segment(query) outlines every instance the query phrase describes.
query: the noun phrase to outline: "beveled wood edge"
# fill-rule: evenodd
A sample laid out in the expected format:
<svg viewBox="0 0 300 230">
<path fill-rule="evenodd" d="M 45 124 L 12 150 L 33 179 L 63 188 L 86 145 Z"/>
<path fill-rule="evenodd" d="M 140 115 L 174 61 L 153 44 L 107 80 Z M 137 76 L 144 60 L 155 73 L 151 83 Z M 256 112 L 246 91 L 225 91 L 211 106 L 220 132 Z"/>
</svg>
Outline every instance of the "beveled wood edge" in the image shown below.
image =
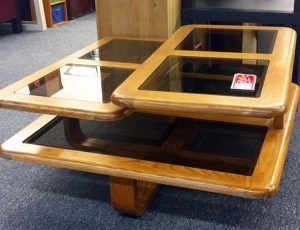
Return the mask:
<svg viewBox="0 0 300 230">
<path fill-rule="evenodd" d="M 184 95 L 181 93 L 174 93 L 151 91 L 142 91 L 140 89 L 136 96 L 125 97 L 123 92 L 115 91 L 112 95 L 111 99 L 113 104 L 126 108 L 131 108 L 138 111 L 148 111 L 148 113 L 152 113 L 154 111 L 158 111 L 163 114 L 170 115 L 175 113 L 183 117 L 188 117 L 187 114 L 191 114 L 188 116 L 197 117 L 198 113 L 210 114 L 227 115 L 247 117 L 262 118 L 268 119 L 284 115 L 287 111 L 287 106 L 281 104 L 286 104 L 284 101 L 289 97 L 284 97 L 283 102 L 279 105 L 260 104 L 253 98 L 246 98 L 244 97 L 238 98 L 223 96 L 197 95 Z M 158 100 L 152 99 L 158 96 L 167 100 L 161 103 Z M 216 101 L 222 101 L 222 104 L 226 107 L 220 107 L 220 104 Z M 181 98 L 181 102 L 178 101 L 178 97 Z M 202 101 L 202 103 L 197 103 L 197 101 Z M 251 107 L 256 105 L 256 108 Z M 129 92 L 129 88 L 127 92 Z"/>
<path fill-rule="evenodd" d="M 45 100 L 45 98 L 39 96 L 35 96 L 35 101 L 28 95 L 19 95 L 15 94 L 10 98 L 6 98 L 4 102 L 0 102 L 0 108 L 39 113 L 55 115 L 66 117 L 79 118 L 77 119 L 96 120 L 102 121 L 111 120 L 118 120 L 128 116 L 132 113 L 131 109 L 120 107 L 111 103 L 104 104 L 98 103 L 70 100 L 54 98 L 46 98 L 49 100 Z M 62 104 L 62 106 L 57 106 L 58 102 Z M 90 104 L 90 106 L 87 110 L 87 108 Z M 65 105 L 68 103 L 68 106 Z"/>
<path fill-rule="evenodd" d="M 143 65 L 117 88 L 112 95 L 112 102 L 123 107 L 131 107 L 135 109 L 150 110 L 174 110 L 174 108 L 183 113 L 188 109 L 195 110 L 196 113 L 202 112 L 207 113 L 219 113 L 244 116 L 250 116 L 266 118 L 271 118 L 280 116 L 286 113 L 287 109 L 289 85 L 291 81 L 296 40 L 296 32 L 290 28 L 274 27 L 244 26 L 218 26 L 196 25 L 190 25 L 182 27 L 154 53 L 152 58 L 147 60 Z M 195 56 L 199 57 L 204 56 L 223 57 L 230 58 L 231 54 L 233 58 L 254 58 L 255 54 L 240 54 L 227 52 L 204 52 L 182 51 L 174 50 L 194 28 L 214 28 L 272 30 L 278 31 L 272 54 L 256 54 L 261 59 L 270 60 L 268 71 L 260 97 L 256 98 L 238 97 L 227 97 L 215 95 L 195 94 L 189 94 L 169 92 L 138 90 L 141 85 L 148 79 L 153 71 L 169 56 L 176 54 L 181 54 L 185 56 Z M 287 45 L 290 47 L 283 49 L 279 46 Z M 164 101 L 153 99 L 154 98 L 164 98 Z M 273 75 L 277 76 L 274 82 Z M 205 100 L 211 103 L 204 104 Z M 224 103 L 217 103 L 222 100 Z M 289 62 L 289 66 L 285 65 Z M 273 92 L 279 92 L 274 94 Z"/>
<path fill-rule="evenodd" d="M 270 142 L 273 142 L 274 146 L 276 144 L 279 152 L 275 160 L 267 162 L 268 156 L 270 153 L 264 148 L 259 157 L 257 162 L 256 167 L 253 173 L 254 178 L 253 182 L 258 184 L 262 184 L 262 175 L 267 178 L 267 181 L 269 181 L 268 189 L 268 193 L 273 194 L 278 190 L 281 177 L 287 152 L 295 118 L 298 106 L 300 93 L 300 89 L 298 85 L 292 84 L 290 88 L 290 98 L 289 109 L 288 113 L 284 117 L 284 128 L 280 130 L 275 127 L 266 135 L 270 135 L 273 133 L 278 133 L 282 132 L 281 135 L 281 144 L 274 142 L 270 137 Z M 275 170 L 268 170 L 273 168 Z"/>
<path fill-rule="evenodd" d="M 264 60 L 268 61 L 272 59 L 272 56 L 269 54 L 248 53 L 242 53 L 226 52 L 206 51 L 195 51 L 179 50 L 175 50 L 171 52 L 170 51 L 169 56 L 175 56 L 197 58 L 213 58 L 238 59 L 243 59 L 249 60 L 247 59 L 256 60 Z"/>
<path fill-rule="evenodd" d="M 138 180 L 149 182 L 176 186 L 243 197 L 248 198 L 262 198 L 271 196 L 277 191 L 283 166 L 295 114 L 299 98 L 299 90 L 298 86 L 293 85 L 292 89 L 293 93 L 291 110 L 286 114 L 287 125 L 281 131 L 270 127 L 265 141 L 275 142 L 274 137 L 278 141 L 276 146 L 277 150 L 270 156 L 271 152 L 265 151 L 259 158 L 253 176 L 244 176 L 233 174 L 213 171 L 166 164 L 159 164 L 146 161 L 129 159 L 120 157 L 112 157 L 104 155 L 78 151 L 38 146 L 31 144 L 20 143 L 26 139 L 34 132 L 54 118 L 55 116 L 45 115 L 33 123 L 3 144 L 1 154 L 11 159 L 33 163 L 44 164 L 51 166 L 96 173 L 112 176 Z M 265 157 L 272 164 L 264 164 Z M 267 148 L 264 143 L 262 151 Z M 132 169 L 127 169 L 129 165 Z M 262 175 L 267 174 L 265 177 Z"/>
<path fill-rule="evenodd" d="M 186 111 L 184 114 L 176 111 L 169 111 L 149 110 L 150 109 L 144 110 L 141 109 L 137 110 L 133 110 L 133 113 L 136 112 L 153 114 L 169 116 L 181 117 L 195 119 L 213 121 L 225 122 L 238 124 L 251 125 L 270 127 L 273 125 L 273 119 L 271 118 L 249 117 L 245 116 L 230 115 L 226 114 L 206 113 L 194 113 L 190 111 Z"/>
</svg>

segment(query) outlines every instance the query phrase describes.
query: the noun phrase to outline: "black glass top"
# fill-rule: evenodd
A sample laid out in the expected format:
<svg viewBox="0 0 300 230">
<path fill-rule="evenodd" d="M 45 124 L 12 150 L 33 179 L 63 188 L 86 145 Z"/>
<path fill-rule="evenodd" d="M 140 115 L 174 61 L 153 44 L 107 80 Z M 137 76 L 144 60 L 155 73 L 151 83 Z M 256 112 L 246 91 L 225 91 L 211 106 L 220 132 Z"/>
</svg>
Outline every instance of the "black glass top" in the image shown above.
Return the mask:
<svg viewBox="0 0 300 230">
<path fill-rule="evenodd" d="M 251 97 L 259 97 L 262 89 L 264 80 L 268 67 L 268 61 L 260 60 L 249 60 L 227 59 L 199 58 L 171 56 L 164 61 L 142 85 L 138 90 L 145 90 L 171 92 L 175 92 L 199 94 L 206 94 L 232 96 Z M 252 90 L 246 89 L 233 88 L 234 77 L 241 74 L 250 75 L 256 75 L 256 83 L 253 83 L 254 87 Z"/>
<path fill-rule="evenodd" d="M 238 29 L 234 30 L 216 29 L 211 29 L 197 28 L 192 31 L 176 49 L 179 50 L 211 51 L 220 52 L 227 52 L 250 53 L 265 53 L 269 54 L 272 53 L 273 47 L 276 39 L 277 31 L 273 30 L 242 30 Z"/>
<path fill-rule="evenodd" d="M 163 43 L 156 41 L 134 40 L 119 39 L 115 39 L 85 55 L 80 58 L 83 59 L 95 60 L 108 61 L 119 62 L 136 63 L 141 64 Z"/>
<path fill-rule="evenodd" d="M 121 120 L 111 122 L 103 121 L 80 121 L 80 126 L 84 134 L 89 137 L 98 139 L 97 146 L 91 151 L 114 156 L 120 156 L 129 158 L 145 160 L 161 163 L 168 163 L 176 165 L 235 173 L 245 175 L 251 175 L 262 147 L 265 137 L 267 131 L 266 127 L 242 125 L 218 122 L 214 122 L 165 116 L 135 113 Z M 41 136 L 34 135 L 25 141 L 41 145 L 65 148 L 73 148 L 65 141 L 62 124 L 60 123 L 51 129 Z"/>
</svg>

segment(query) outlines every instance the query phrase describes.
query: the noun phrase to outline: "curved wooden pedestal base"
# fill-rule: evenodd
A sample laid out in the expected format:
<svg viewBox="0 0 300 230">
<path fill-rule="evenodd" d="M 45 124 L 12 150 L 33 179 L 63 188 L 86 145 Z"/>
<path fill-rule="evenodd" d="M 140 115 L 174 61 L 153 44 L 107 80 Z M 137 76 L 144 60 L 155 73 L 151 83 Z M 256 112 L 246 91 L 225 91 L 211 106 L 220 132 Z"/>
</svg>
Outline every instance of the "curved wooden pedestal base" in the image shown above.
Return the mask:
<svg viewBox="0 0 300 230">
<path fill-rule="evenodd" d="M 212 153 L 209 159 L 207 154 L 183 150 L 185 135 L 179 133 L 191 133 L 193 129 L 180 132 L 182 128 L 178 122 L 173 130 L 159 147 L 155 146 L 144 146 L 139 144 L 116 141 L 112 139 L 90 138 L 82 132 L 79 121 L 75 119 L 65 119 L 65 134 L 69 142 L 75 149 L 67 149 L 54 145 L 49 146 L 45 143 L 37 141 L 61 121 L 60 117 L 44 115 L 4 143 L 0 150 L 0 156 L 8 159 L 57 167 L 106 175 L 110 176 L 111 197 L 112 205 L 117 211 L 133 215 L 141 215 L 145 210 L 154 196 L 159 184 L 162 184 L 248 198 L 264 198 L 272 196 L 278 189 L 293 125 L 296 111 L 298 104 L 300 91 L 298 86 L 292 85 L 288 112 L 284 116 L 283 130 L 277 128 L 272 119 L 244 118 L 225 116 L 209 116 L 207 120 L 215 120 L 223 122 L 248 124 L 265 127 L 266 132 L 262 146 L 252 174 L 238 173 L 231 173 L 232 166 L 240 167 L 240 160 L 228 156 L 216 157 Z M 230 170 L 226 169 L 206 169 L 207 165 L 221 165 L 230 166 Z M 216 133 L 225 134 L 218 125 Z M 188 165 L 182 163 L 191 162 L 194 164 Z M 49 135 L 56 135 L 55 132 Z M 183 154 L 178 157 L 178 153 Z"/>
<path fill-rule="evenodd" d="M 159 187 L 159 185 L 154 183 L 147 182 L 134 180 L 130 179 L 115 177 L 110 177 L 110 186 L 111 202 L 114 209 L 119 212 L 124 213 L 131 215 L 138 216 L 142 215 L 145 211 L 150 203 Z"/>
<path fill-rule="evenodd" d="M 117 211 L 127 214 L 131 215 L 138 216 L 142 215 L 145 211 L 153 198 L 159 186 L 158 184 L 130 179 L 115 177 L 110 176 L 110 191 L 112 207 Z M 64 129 L 66 138 L 70 145 L 77 149 L 88 151 L 91 151 L 97 149 L 97 144 L 100 141 L 95 139 L 86 137 L 83 133 L 80 127 L 80 123 L 78 119 L 66 118 L 64 120 Z"/>
</svg>

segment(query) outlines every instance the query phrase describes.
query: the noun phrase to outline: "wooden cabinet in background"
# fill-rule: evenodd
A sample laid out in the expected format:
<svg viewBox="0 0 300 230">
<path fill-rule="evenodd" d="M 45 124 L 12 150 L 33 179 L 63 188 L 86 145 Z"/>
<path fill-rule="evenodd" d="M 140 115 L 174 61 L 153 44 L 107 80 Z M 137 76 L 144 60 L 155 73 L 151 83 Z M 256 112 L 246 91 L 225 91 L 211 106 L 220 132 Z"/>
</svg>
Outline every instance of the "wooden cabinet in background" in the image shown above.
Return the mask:
<svg viewBox="0 0 300 230">
<path fill-rule="evenodd" d="M 67 1 L 65 0 L 43 0 L 44 10 L 46 19 L 47 27 L 53 27 L 61 25 L 67 22 L 68 20 L 67 5 Z M 62 6 L 63 11 L 62 12 L 62 18 L 59 22 L 55 22 L 54 18 L 53 17 L 53 11 L 56 6 Z"/>
<path fill-rule="evenodd" d="M 98 37 L 115 36 L 142 37 L 168 38 L 180 25 L 180 0 L 107 0 L 96 0 L 97 23 L 98 27 Z"/>
</svg>

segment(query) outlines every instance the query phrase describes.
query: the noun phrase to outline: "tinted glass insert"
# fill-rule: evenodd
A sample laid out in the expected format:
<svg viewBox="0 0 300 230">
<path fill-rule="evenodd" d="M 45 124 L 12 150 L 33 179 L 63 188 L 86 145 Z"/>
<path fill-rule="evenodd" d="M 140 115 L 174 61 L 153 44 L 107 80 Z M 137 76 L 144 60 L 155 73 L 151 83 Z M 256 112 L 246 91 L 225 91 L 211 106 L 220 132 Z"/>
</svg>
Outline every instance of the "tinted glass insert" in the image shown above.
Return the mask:
<svg viewBox="0 0 300 230">
<path fill-rule="evenodd" d="M 256 97 L 260 96 L 261 91 L 268 66 L 268 61 L 258 60 L 244 60 L 230 59 L 194 58 L 170 56 L 162 63 L 144 83 L 139 89 L 144 90 L 187 93 L 200 94 L 224 95 L 231 96 Z M 241 90 L 231 89 L 232 83 L 235 73 L 252 74 L 257 76 L 256 84 L 254 90 Z"/>
<path fill-rule="evenodd" d="M 179 50 L 189 50 L 206 51 L 227 52 L 250 53 L 272 53 L 273 48 L 277 33 L 277 31 L 273 30 L 236 30 L 214 29 L 208 29 L 196 28 L 190 33 L 176 49 Z"/>
<path fill-rule="evenodd" d="M 40 96 L 58 98 L 78 100 L 96 102 L 109 103 L 111 94 L 133 71 L 133 70 L 115 68 L 111 68 L 95 66 L 73 65 L 67 65 L 47 75 L 19 90 L 15 93 L 22 94 L 33 95 Z"/>
<path fill-rule="evenodd" d="M 161 42 L 153 41 L 130 40 L 120 39 L 114 39 L 101 47 L 81 57 L 81 59 L 97 60 L 106 61 L 120 62 L 135 63 L 142 63 L 162 44 Z"/>
<path fill-rule="evenodd" d="M 81 127 L 86 136 L 93 138 L 89 143 L 87 151 L 97 152 L 113 156 L 121 156 L 136 159 L 141 159 L 155 162 L 166 163 L 183 166 L 227 172 L 245 175 L 250 175 L 252 174 L 268 128 L 255 126 L 228 124 L 230 123 L 213 122 L 164 116 L 136 113 L 119 121 L 113 122 L 80 121 Z M 50 129 L 44 134 L 31 136 L 26 142 L 47 146 L 59 147 L 73 149 L 65 140 L 62 121 Z"/>
<path fill-rule="evenodd" d="M 255 159 L 256 157 L 255 153 L 259 153 L 267 130 L 265 127 L 249 126 L 244 126 L 231 124 L 211 122 L 199 122 L 197 130 L 193 140 L 185 147 L 188 150 L 202 152 L 219 155 L 226 155 L 236 157 L 240 157 L 242 156 L 248 159 Z"/>
</svg>

